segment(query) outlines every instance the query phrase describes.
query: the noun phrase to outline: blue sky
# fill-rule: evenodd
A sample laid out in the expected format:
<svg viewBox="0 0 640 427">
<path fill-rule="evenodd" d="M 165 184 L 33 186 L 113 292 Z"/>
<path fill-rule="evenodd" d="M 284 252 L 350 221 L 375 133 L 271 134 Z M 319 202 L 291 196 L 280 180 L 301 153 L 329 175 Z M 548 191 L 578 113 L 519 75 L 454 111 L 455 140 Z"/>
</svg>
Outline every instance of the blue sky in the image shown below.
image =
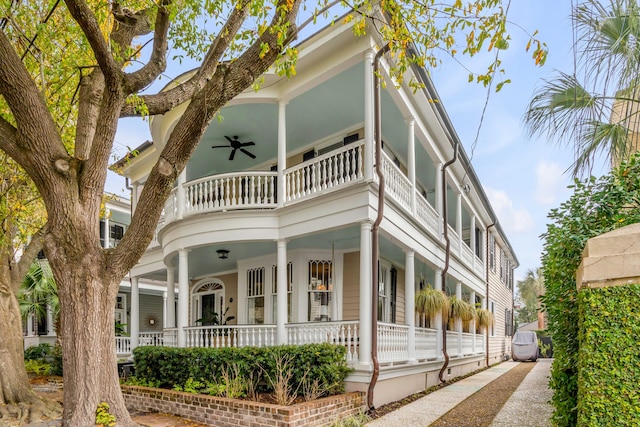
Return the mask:
<svg viewBox="0 0 640 427">
<path fill-rule="evenodd" d="M 468 71 L 455 61 L 445 61 L 442 66 L 431 73 L 438 92 L 482 184 L 521 264 L 515 275 L 516 280 L 523 278 L 527 269 L 539 267 L 542 242 L 539 237 L 546 229 L 547 213 L 571 195 L 567 187 L 572 179 L 564 172 L 573 162 L 572 149 L 549 143 L 543 138 L 530 138 L 522 122 L 522 117 L 533 92 L 543 78 L 551 78 L 556 70 L 573 71 L 572 36 L 570 13 L 572 0 L 513 0 L 509 12 L 509 20 L 515 24 L 509 27 L 512 38 L 509 49 L 500 54 L 507 76 L 513 83 L 504 86 L 500 93 L 491 92 L 477 142 L 473 148 L 488 90 L 480 85 L 467 83 Z M 115 155 L 120 155 L 150 138 L 147 124 L 137 119 L 121 120 L 116 140 Z M 537 29 L 539 38 L 547 43 L 550 52 L 545 67 L 535 67 L 530 53 L 524 51 L 529 36 L 519 26 L 531 32 Z M 111 173 L 107 183 L 106 191 L 123 194 L 124 179 Z M 462 57 L 461 61 L 471 70 L 482 71 L 483 58 Z"/>
</svg>

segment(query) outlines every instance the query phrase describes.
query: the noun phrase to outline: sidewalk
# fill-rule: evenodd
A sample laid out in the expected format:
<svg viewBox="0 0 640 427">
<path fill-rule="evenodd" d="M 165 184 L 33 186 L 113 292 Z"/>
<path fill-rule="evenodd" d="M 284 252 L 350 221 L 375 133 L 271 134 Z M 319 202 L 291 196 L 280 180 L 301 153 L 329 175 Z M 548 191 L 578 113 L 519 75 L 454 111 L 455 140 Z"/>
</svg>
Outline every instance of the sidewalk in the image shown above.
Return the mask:
<svg viewBox="0 0 640 427">
<path fill-rule="evenodd" d="M 424 397 L 367 424 L 368 427 L 424 427 L 429 425 L 477 391 L 518 365 L 519 362 L 507 361 L 434 392 Z M 540 359 L 532 370 L 504 406 L 494 420 L 493 426 L 498 427 L 512 426 L 545 427 L 550 425 L 548 421 L 552 411 L 550 405 L 546 403 L 550 397 L 550 392 L 547 388 L 548 377 L 551 363 L 551 359 Z"/>
</svg>

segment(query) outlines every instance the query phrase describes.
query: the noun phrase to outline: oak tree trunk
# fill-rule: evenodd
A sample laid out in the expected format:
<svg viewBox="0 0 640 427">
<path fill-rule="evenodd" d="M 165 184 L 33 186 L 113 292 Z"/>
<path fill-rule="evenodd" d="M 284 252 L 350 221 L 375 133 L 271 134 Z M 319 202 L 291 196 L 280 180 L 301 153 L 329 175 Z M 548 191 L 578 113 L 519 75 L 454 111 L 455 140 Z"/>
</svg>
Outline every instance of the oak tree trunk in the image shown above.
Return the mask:
<svg viewBox="0 0 640 427">
<path fill-rule="evenodd" d="M 105 401 L 109 406 L 109 412 L 116 417 L 117 426 L 136 426 L 126 409 L 119 382 L 115 349 L 114 318 L 114 308 L 121 277 L 108 277 L 105 266 L 107 257 L 99 244 L 97 228 L 99 215 L 80 214 L 83 208 L 80 203 L 68 203 L 74 213 L 60 216 L 55 212 L 50 212 L 49 219 L 51 230 L 45 237 L 45 247 L 58 287 L 60 306 L 60 324 L 63 360 L 64 383 L 63 426 L 71 427 L 93 425 L 97 406 Z"/>
<path fill-rule="evenodd" d="M 13 423 L 40 421 L 41 415 L 54 416 L 57 412 L 55 403 L 42 401 L 31 389 L 24 363 L 24 356 L 22 332 L 22 323 L 17 299 L 12 284 L 0 280 L 0 330 L 2 334 L 0 341 L 0 425 L 5 425 Z"/>
</svg>

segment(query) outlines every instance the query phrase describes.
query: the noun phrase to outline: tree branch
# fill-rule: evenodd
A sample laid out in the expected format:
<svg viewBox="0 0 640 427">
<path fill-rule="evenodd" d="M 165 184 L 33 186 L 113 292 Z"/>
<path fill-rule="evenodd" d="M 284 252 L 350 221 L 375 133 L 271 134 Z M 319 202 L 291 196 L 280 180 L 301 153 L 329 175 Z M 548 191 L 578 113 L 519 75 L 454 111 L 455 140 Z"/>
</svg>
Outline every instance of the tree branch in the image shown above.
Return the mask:
<svg viewBox="0 0 640 427">
<path fill-rule="evenodd" d="M 191 78 L 175 87 L 154 95 L 144 95 L 139 98 L 144 102 L 150 116 L 162 114 L 189 100 L 197 90 L 201 90 L 207 79 L 214 75 L 220 60 L 247 17 L 250 10 L 250 2 L 245 1 L 241 8 L 234 8 L 225 24 L 212 43 L 204 59 L 202 64 Z M 120 116 L 125 117 L 140 116 L 133 105 L 125 105 L 122 110 Z"/>
<path fill-rule="evenodd" d="M 222 31 L 211 47 L 199 72 L 202 77 L 194 77 L 198 83 L 200 78 L 206 78 L 203 89 L 195 90 L 189 105 L 177 123 L 150 174 L 138 201 L 136 211 L 124 237 L 116 248 L 108 254 L 106 263 L 108 274 L 116 277 L 129 271 L 135 264 L 134 260 L 139 258 L 147 248 L 151 240 L 163 207 L 159 200 L 166 200 L 180 171 L 184 168 L 205 130 L 217 111 L 246 88 L 271 66 L 282 50 L 278 45 L 277 31 L 272 32 L 267 29 L 239 59 L 218 69 L 218 62 L 230 40 L 226 40 Z M 286 6 L 286 13 L 276 13 L 271 26 L 288 25 L 288 32 L 285 44 L 289 43 L 296 33 L 295 19 L 301 0 L 296 0 L 287 8 L 285 0 L 278 4 L 277 12 Z M 228 19 L 227 24 L 232 28 L 239 27 L 244 19 L 241 14 L 235 19 Z M 261 54 L 263 42 L 269 44 L 270 48 L 266 54 Z M 236 34 L 230 30 L 227 34 Z"/>
<path fill-rule="evenodd" d="M 9 123 L 0 115 L 0 148 L 11 157 L 18 161 L 23 155 L 19 149 L 17 143 L 17 131 L 14 126 Z M 25 160 L 23 157 L 21 160 L 23 163 Z"/>
<path fill-rule="evenodd" d="M 158 7 L 154 28 L 154 34 L 152 52 L 150 59 L 142 68 L 130 74 L 125 74 L 125 93 L 129 94 L 138 92 L 153 82 L 166 68 L 166 57 L 168 49 L 168 32 L 170 25 L 169 12 L 167 6 L 171 5 L 171 0 L 163 0 Z"/>
<path fill-rule="evenodd" d="M 89 43 L 100 68 L 104 74 L 108 86 L 119 85 L 120 73 L 120 67 L 112 56 L 110 47 L 104 38 L 98 23 L 93 13 L 86 3 L 82 0 L 65 0 L 67 8 L 75 21 L 79 24 Z"/>
<path fill-rule="evenodd" d="M 37 255 L 43 248 L 44 242 L 44 236 L 46 232 L 47 225 L 46 224 L 41 228 L 32 236 L 31 240 L 23 252 L 19 261 L 15 264 L 15 268 L 11 271 L 12 279 L 12 284 L 17 284 L 19 286 Z"/>
</svg>

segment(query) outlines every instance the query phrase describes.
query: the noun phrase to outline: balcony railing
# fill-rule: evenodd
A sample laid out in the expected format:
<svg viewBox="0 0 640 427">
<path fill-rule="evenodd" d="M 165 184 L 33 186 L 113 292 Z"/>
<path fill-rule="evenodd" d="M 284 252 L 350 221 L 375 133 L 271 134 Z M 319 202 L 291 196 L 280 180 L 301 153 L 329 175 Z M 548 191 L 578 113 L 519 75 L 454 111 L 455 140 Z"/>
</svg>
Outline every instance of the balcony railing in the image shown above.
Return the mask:
<svg viewBox="0 0 640 427">
<path fill-rule="evenodd" d="M 286 188 L 285 203 L 289 203 L 354 182 L 363 180 L 363 140 L 332 151 L 306 162 L 285 170 L 285 182 Z"/>
<path fill-rule="evenodd" d="M 385 179 L 385 189 L 386 193 L 399 203 L 406 209 L 410 211 L 411 209 L 411 183 L 401 170 L 394 163 L 388 156 L 387 154 L 383 152 L 381 157 L 382 161 L 382 168 Z"/>
<path fill-rule="evenodd" d="M 297 345 L 313 343 L 332 343 L 342 345 L 346 347 L 346 358 L 348 362 L 358 361 L 358 347 L 359 340 L 358 329 L 359 321 L 343 321 L 341 322 L 322 322 L 291 324 L 287 324 L 286 327 L 289 343 Z"/>
<path fill-rule="evenodd" d="M 440 333 L 437 329 L 423 328 L 416 327 L 416 337 L 415 341 L 416 345 L 416 358 L 419 360 L 436 360 L 440 355 L 437 350 L 438 334 Z"/>
</svg>

